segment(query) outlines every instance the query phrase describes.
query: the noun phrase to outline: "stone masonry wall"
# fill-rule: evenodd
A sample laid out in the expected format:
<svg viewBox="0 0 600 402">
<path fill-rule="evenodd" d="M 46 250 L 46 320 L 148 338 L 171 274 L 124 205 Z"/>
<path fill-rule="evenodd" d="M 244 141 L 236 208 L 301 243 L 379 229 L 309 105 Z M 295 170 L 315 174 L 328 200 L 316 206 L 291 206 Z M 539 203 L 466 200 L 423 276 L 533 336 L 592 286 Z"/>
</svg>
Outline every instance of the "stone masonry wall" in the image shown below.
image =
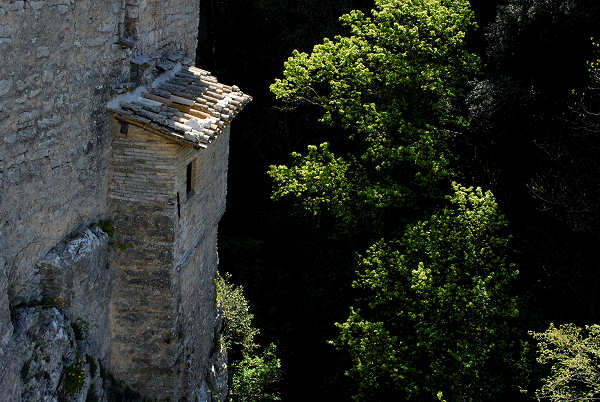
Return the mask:
<svg viewBox="0 0 600 402">
<path fill-rule="evenodd" d="M 220 220 L 225 210 L 226 202 L 228 162 L 229 152 L 230 125 L 228 126 L 218 138 L 205 150 L 197 151 L 188 147 L 182 147 L 178 148 L 176 175 L 176 191 L 180 194 L 181 202 L 181 217 L 177 220 L 175 261 L 177 265 L 186 265 L 191 256 L 189 254 L 207 234 L 211 233 Z M 195 159 L 194 193 L 190 197 L 186 197 L 186 170 L 187 164 Z"/>
<path fill-rule="evenodd" d="M 0 143 L 0 388 L 6 401 L 21 401 L 20 374 L 22 359 L 18 337 L 19 331 L 15 330 L 16 308 L 41 298 L 42 292 L 34 267 L 49 251 L 75 230 L 107 216 L 108 166 L 110 151 L 111 127 L 105 104 L 122 87 L 136 78 L 136 60 L 143 55 L 149 56 L 151 63 L 177 50 L 185 57 L 195 58 L 199 4 L 199 0 L 0 0 Z M 135 37 L 128 37 L 131 30 L 135 30 Z"/>
<path fill-rule="evenodd" d="M 191 59 L 195 56 L 199 5 L 199 0 L 76 0 L 51 0 L 29 1 L 0 0 L 0 141 L 0 248 L 4 262 L 11 305 L 35 297 L 35 290 L 28 287 L 32 265 L 68 233 L 106 213 L 106 184 L 110 126 L 105 104 L 119 84 L 130 81 L 131 61 L 138 55 L 161 56 L 178 50 Z M 131 48 L 118 45 L 127 15 L 136 17 L 138 35 Z"/>
<path fill-rule="evenodd" d="M 178 342 L 176 351 L 178 368 L 180 373 L 179 397 L 192 396 L 191 400 L 210 401 L 224 401 L 227 391 L 227 374 L 226 357 L 221 349 L 220 334 L 220 319 L 216 304 L 214 277 L 218 261 L 216 250 L 217 232 L 217 226 L 214 226 L 212 232 L 207 233 L 196 249 L 191 261 L 185 266 L 179 267 L 176 271 L 173 285 L 178 293 L 178 308 L 176 316 L 176 327 L 178 332 L 183 334 L 182 342 Z"/>
<path fill-rule="evenodd" d="M 0 5 L 0 52 L 3 61 L 0 65 L 0 182 L 0 230 L 3 243 L 1 251 L 5 257 L 10 299 L 12 305 L 37 297 L 36 290 L 29 287 L 33 265 L 68 233 L 102 215 L 106 210 L 105 196 L 108 141 L 109 134 L 105 108 L 113 84 L 128 80 L 129 52 L 113 44 L 117 21 L 120 14 L 120 5 L 111 1 L 2 1 Z"/>
<path fill-rule="evenodd" d="M 190 56 L 195 56 L 198 31 L 199 17 L 198 19 L 199 5 L 198 0 L 137 0 L 139 17 L 137 27 L 139 38 L 138 46 L 143 54 L 153 53 L 158 49 L 178 49 Z M 129 3 L 135 3 L 136 0 L 125 0 Z"/>
<path fill-rule="evenodd" d="M 214 331 L 218 325 L 214 281 L 218 259 L 216 250 L 217 226 L 225 208 L 229 128 L 205 151 L 177 144 L 130 124 L 126 134 L 119 134 L 120 126 L 115 122 L 115 136 L 113 141 L 109 188 L 109 210 L 114 222 L 113 253 L 114 283 L 110 307 L 111 337 L 110 367 L 117 377 L 145 395 L 175 400 L 193 395 L 207 401 L 209 393 L 224 396 L 227 378 L 226 370 L 218 365 L 222 350 L 215 350 L 219 335 Z M 187 194 L 187 164 L 194 161 L 193 193 Z"/>
<path fill-rule="evenodd" d="M 111 338 L 110 368 L 117 378 L 121 379 L 136 391 L 144 390 L 145 395 L 166 399 L 172 397 L 174 390 L 174 349 L 178 340 L 174 328 L 174 303 L 172 291 L 172 277 L 174 232 L 173 228 L 176 211 L 174 186 L 175 180 L 175 156 L 180 146 L 154 134 L 145 132 L 140 128 L 130 124 L 126 135 L 119 134 L 114 137 L 109 198 L 109 208 L 114 225 L 112 265 L 116 273 L 110 302 Z"/>
<path fill-rule="evenodd" d="M 182 371 L 186 374 L 182 386 L 182 391 L 188 394 L 191 390 L 208 389 L 219 392 L 218 388 L 219 376 L 224 377 L 221 382 L 227 383 L 227 374 L 214 372 L 216 368 L 207 363 L 218 346 L 218 336 L 213 329 L 217 325 L 214 280 L 218 264 L 217 247 L 217 227 L 225 208 L 228 154 L 230 130 L 229 126 L 208 149 L 202 150 L 180 147 L 177 157 L 176 189 L 182 199 L 181 212 L 176 225 L 174 294 L 179 296 L 177 304 L 177 327 L 182 329 L 183 342 L 179 343 L 178 359 L 183 365 Z M 186 196 L 186 165 L 194 160 L 194 192 Z"/>
<path fill-rule="evenodd" d="M 159 136 L 147 133 L 142 129 L 134 125 L 128 125 L 127 134 L 120 134 L 120 124 L 112 118 L 115 133 L 112 144 L 111 167 L 109 177 L 109 200 L 117 200 L 155 202 L 159 205 L 170 205 L 173 209 L 176 202 L 174 198 L 174 184 L 176 173 L 176 167 L 174 162 L 180 147 L 177 143 L 169 142 Z"/>
</svg>

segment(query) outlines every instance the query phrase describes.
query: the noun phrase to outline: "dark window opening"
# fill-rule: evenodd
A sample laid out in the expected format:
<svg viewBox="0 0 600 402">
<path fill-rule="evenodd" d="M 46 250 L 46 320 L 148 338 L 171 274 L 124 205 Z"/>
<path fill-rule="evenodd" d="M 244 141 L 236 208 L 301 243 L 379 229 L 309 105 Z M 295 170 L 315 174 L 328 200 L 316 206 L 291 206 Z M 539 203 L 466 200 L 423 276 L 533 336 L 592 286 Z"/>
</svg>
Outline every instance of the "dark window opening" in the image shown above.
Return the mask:
<svg viewBox="0 0 600 402">
<path fill-rule="evenodd" d="M 120 133 L 126 135 L 128 132 L 128 123 L 121 120 L 119 120 L 120 124 Z"/>
<path fill-rule="evenodd" d="M 177 193 L 177 207 L 178 217 L 180 220 L 181 216 L 181 210 L 180 195 L 178 191 Z"/>
<path fill-rule="evenodd" d="M 192 193 L 193 189 L 193 181 L 192 183 L 193 175 L 193 162 L 191 162 L 187 165 L 186 176 L 186 193 L 188 196 Z"/>
</svg>

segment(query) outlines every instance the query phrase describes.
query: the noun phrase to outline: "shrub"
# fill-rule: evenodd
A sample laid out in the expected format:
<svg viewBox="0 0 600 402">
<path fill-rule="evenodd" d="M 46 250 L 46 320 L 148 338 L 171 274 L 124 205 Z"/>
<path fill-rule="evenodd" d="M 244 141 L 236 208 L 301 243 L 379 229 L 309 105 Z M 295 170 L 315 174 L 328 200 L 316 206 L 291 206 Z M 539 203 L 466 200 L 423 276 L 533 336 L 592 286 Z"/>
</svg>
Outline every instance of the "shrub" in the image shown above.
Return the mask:
<svg viewBox="0 0 600 402">
<path fill-rule="evenodd" d="M 254 316 L 250 311 L 250 307 L 246 298 L 245 298 L 242 286 L 236 286 L 231 283 L 231 275 L 227 273 L 223 276 L 217 275 L 216 283 L 217 303 L 221 303 L 223 311 L 223 336 L 226 348 L 234 360 L 240 359 L 244 353 L 252 353 L 256 348 L 255 337 L 259 334 L 259 330 L 252 326 L 252 321 Z"/>
<path fill-rule="evenodd" d="M 255 355 L 245 354 L 241 361 L 234 365 L 234 372 L 230 394 L 231 398 L 236 401 L 277 401 L 281 400 L 277 389 L 277 385 L 280 379 L 281 364 L 276 355 L 276 348 L 274 344 L 270 344 L 261 355 Z"/>
<path fill-rule="evenodd" d="M 108 234 L 109 238 L 114 236 L 115 229 L 113 225 L 112 221 L 108 220 L 104 221 L 105 220 L 100 220 L 98 225 L 102 231 L 103 231 Z"/>
<path fill-rule="evenodd" d="M 231 284 L 231 275 L 225 273 L 224 277 L 217 275 L 215 282 L 217 297 L 217 303 L 221 303 L 223 310 L 223 337 L 228 353 L 231 383 L 230 390 L 230 396 L 233 401 L 273 401 L 280 400 L 278 389 L 278 385 L 281 375 L 281 364 L 276 355 L 276 348 L 274 344 L 270 344 L 261 354 L 258 350 L 259 346 L 255 341 L 255 337 L 259 334 L 259 330 L 252 325 L 253 315 L 250 311 L 250 306 L 244 295 L 242 287 Z"/>
<path fill-rule="evenodd" d="M 80 359 L 65 369 L 65 389 L 68 394 L 73 394 L 81 390 L 85 383 L 87 375 L 85 366 L 88 360 L 84 359 Z"/>
<path fill-rule="evenodd" d="M 59 295 L 58 295 L 54 298 L 43 298 L 41 303 L 42 307 L 46 308 L 50 308 L 54 307 L 58 308 L 62 308 L 66 306 L 66 303 L 63 297 Z"/>
</svg>

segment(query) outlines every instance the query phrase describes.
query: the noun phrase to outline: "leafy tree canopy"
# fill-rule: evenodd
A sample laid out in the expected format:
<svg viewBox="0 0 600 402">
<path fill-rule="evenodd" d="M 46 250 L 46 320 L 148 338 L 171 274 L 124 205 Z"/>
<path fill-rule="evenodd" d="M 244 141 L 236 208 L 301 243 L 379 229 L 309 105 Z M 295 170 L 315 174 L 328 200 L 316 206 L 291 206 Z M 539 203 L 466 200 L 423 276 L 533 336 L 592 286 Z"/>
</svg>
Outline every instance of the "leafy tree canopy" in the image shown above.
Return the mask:
<svg viewBox="0 0 600 402">
<path fill-rule="evenodd" d="M 356 400 L 386 400 L 394 395 L 401 395 L 408 400 L 428 400 L 438 398 L 452 400 L 488 400 L 505 392 L 508 370 L 519 357 L 515 355 L 518 345 L 511 344 L 511 324 L 518 315 L 517 298 L 510 295 L 510 287 L 519 272 L 507 259 L 509 238 L 505 221 L 492 194 L 481 190 L 453 185 L 455 192 L 451 199 L 451 206 L 425 220 L 409 226 L 400 241 L 378 241 L 360 258 L 360 268 L 354 285 L 362 294 L 346 322 L 339 325 L 340 334 L 334 345 L 350 352 L 353 363 L 350 373 L 360 385 Z"/>
<path fill-rule="evenodd" d="M 231 382 L 230 399 L 237 402 L 277 401 L 282 400 L 277 389 L 277 384 L 281 379 L 281 364 L 279 358 L 277 357 L 275 344 L 271 343 L 263 352 L 255 355 L 245 354 L 241 361 L 234 363 L 234 374 Z"/>
<path fill-rule="evenodd" d="M 303 205 L 315 213 L 326 210 L 345 223 L 369 222 L 371 231 L 385 226 L 395 228 L 394 217 L 408 215 L 396 213 L 401 209 L 417 211 L 437 199 L 447 190 L 442 183 L 449 175 L 447 141 L 467 123 L 454 106 L 463 96 L 466 83 L 477 72 L 478 58 L 464 48 L 466 32 L 475 27 L 467 0 L 378 0 L 370 16 L 355 10 L 341 17 L 342 23 L 348 28 L 350 35 L 324 39 L 323 43 L 315 46 L 311 54 L 295 52 L 285 64 L 284 78 L 276 80 L 271 89 L 277 98 L 292 104 L 307 103 L 323 109 L 322 121 L 333 127 L 341 128 L 346 135 L 333 139 L 340 156 L 336 156 L 327 144 L 309 148 L 309 155 L 294 154 L 293 166 L 272 166 L 269 172 L 276 184 L 275 197 L 292 196 L 302 200 Z"/>
<path fill-rule="evenodd" d="M 292 104 L 307 103 L 323 110 L 322 121 L 344 135 L 332 137 L 331 142 L 309 147 L 307 154 L 292 153 L 292 166 L 272 166 L 269 172 L 275 182 L 274 198 L 292 198 L 314 215 L 331 214 L 352 237 L 362 230 L 366 239 L 380 239 L 360 257 L 358 279 L 353 284 L 359 295 L 347 321 L 339 326 L 339 337 L 333 344 L 350 354 L 352 366 L 348 373 L 358 385 L 356 400 L 414 399 L 489 400 L 494 394 L 500 398 L 512 376 L 510 370 L 517 358 L 511 324 L 518 315 L 517 300 L 509 290 L 517 271 L 509 261 L 507 226 L 491 193 L 454 184 L 452 198 L 446 199 L 453 173 L 449 149 L 453 141 L 468 125 L 462 105 L 468 81 L 478 74 L 479 59 L 467 50 L 464 38 L 475 26 L 467 0 L 377 0 L 370 16 L 356 10 L 340 18 L 351 34 L 326 39 L 309 54 L 297 52 L 285 63 L 284 77 L 270 87 L 278 98 Z"/>
</svg>

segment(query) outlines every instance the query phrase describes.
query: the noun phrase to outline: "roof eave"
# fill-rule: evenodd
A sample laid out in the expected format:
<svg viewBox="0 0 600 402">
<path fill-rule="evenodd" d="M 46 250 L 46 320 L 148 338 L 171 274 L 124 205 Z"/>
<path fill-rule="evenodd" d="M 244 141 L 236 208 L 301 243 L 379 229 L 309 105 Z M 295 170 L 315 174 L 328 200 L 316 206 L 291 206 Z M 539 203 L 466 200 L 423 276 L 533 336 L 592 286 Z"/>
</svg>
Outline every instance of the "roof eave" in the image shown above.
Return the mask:
<svg viewBox="0 0 600 402">
<path fill-rule="evenodd" d="M 188 140 L 183 136 L 172 131 L 158 127 L 155 125 L 142 122 L 136 119 L 129 118 L 123 115 L 118 112 L 110 110 L 110 114 L 116 119 L 141 128 L 147 131 L 160 136 L 166 139 L 184 146 L 190 146 L 196 149 L 204 149 L 208 146 L 199 143 Z"/>
</svg>

